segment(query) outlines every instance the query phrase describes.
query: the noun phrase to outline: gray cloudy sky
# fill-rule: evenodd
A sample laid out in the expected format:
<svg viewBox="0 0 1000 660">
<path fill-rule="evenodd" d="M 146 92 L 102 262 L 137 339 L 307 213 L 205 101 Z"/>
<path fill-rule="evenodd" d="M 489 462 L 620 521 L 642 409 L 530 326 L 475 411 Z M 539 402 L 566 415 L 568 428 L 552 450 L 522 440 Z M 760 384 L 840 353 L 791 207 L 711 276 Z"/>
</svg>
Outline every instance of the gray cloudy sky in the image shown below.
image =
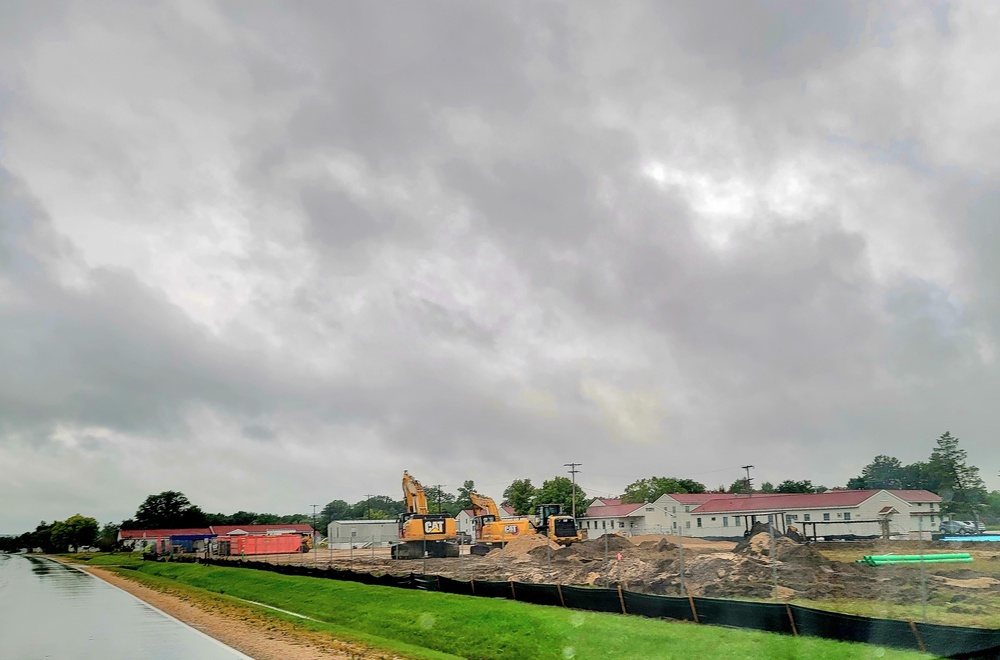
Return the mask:
<svg viewBox="0 0 1000 660">
<path fill-rule="evenodd" d="M 1000 296 L 1000 80 L 1000 4 L 979 2 L 542 2 L 143 3 L 8 0 L 0 6 L 0 529 L 15 532 L 77 512 L 120 521 L 149 493 L 178 488 L 206 510 L 311 511 L 310 504 L 383 493 L 398 497 L 404 468 L 427 484 L 474 481 L 496 497 L 513 477 L 549 478 L 582 461 L 580 482 L 592 494 L 619 492 L 638 476 L 673 475 L 728 485 L 753 463 L 758 481 L 794 478 L 841 486 L 878 452 L 922 460 L 945 429 L 958 436 L 992 489 L 998 486 Z"/>
</svg>

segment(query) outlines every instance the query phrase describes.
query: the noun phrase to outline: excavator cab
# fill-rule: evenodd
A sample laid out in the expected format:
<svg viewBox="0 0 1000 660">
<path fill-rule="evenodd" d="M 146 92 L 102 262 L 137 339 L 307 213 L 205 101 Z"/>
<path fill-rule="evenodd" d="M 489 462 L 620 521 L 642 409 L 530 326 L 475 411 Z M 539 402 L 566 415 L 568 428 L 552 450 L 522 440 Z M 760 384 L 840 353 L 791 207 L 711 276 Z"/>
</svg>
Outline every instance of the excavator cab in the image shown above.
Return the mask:
<svg viewBox="0 0 1000 660">
<path fill-rule="evenodd" d="M 561 504 L 544 504 L 537 507 L 538 526 L 547 528 L 550 517 L 561 515 Z"/>
</svg>

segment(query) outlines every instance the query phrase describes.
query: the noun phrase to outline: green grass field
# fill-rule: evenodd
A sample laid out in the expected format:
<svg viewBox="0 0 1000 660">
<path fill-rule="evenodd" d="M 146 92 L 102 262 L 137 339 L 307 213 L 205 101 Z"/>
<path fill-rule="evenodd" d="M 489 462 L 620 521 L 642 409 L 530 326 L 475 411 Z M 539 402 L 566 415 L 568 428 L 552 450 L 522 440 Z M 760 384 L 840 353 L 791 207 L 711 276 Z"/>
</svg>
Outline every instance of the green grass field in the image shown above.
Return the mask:
<svg viewBox="0 0 1000 660">
<path fill-rule="evenodd" d="M 56 555 L 72 562 L 92 566 L 110 567 L 115 566 L 137 567 L 145 563 L 142 557 L 141 553 L 71 553 Z"/>
<path fill-rule="evenodd" d="M 745 658 L 749 657 L 830 659 L 855 658 L 921 658 L 927 655 L 879 647 L 608 614 L 592 613 L 506 601 L 372 586 L 241 569 L 184 564 L 146 563 L 137 570 L 122 573 L 152 584 L 172 584 L 252 600 L 318 619 L 320 624 L 274 613 L 272 615 L 322 633 L 415 657 L 516 658 Z"/>
</svg>

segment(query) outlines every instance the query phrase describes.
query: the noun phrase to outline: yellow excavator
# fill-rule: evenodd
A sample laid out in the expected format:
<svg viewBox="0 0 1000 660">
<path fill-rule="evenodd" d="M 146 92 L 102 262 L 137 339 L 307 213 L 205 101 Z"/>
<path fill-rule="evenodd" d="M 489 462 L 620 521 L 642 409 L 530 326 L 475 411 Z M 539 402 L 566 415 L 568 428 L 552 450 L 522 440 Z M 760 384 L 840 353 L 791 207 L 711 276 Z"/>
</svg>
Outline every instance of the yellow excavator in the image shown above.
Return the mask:
<svg viewBox="0 0 1000 660">
<path fill-rule="evenodd" d="M 408 510 L 398 516 L 399 543 L 391 546 L 391 558 L 396 559 L 416 559 L 426 557 L 459 557 L 459 548 L 457 541 L 457 526 L 455 518 L 446 513 L 430 513 L 428 508 L 426 494 L 421 484 L 404 470 L 402 482 L 405 503 Z"/>
<path fill-rule="evenodd" d="M 471 491 L 469 495 L 473 509 L 473 522 L 475 533 L 476 543 L 470 547 L 470 554 L 485 555 L 491 550 L 524 535 L 533 535 L 537 533 L 535 528 L 527 518 L 502 520 L 497 505 L 493 499 Z"/>
</svg>

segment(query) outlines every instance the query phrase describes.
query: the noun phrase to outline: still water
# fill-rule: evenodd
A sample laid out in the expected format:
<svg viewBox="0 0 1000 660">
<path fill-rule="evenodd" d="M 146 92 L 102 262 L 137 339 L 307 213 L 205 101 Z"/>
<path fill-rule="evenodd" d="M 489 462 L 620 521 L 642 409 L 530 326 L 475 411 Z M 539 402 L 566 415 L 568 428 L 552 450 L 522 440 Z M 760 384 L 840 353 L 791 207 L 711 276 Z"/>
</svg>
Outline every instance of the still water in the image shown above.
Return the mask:
<svg viewBox="0 0 1000 660">
<path fill-rule="evenodd" d="M 246 658 L 246 656 L 178 622 L 130 595 L 88 574 L 53 561 L 37 557 L 0 554 L 0 658 L 7 660 L 32 660 L 45 658 L 79 660 L 126 658 L 160 659 L 195 658 L 208 660 Z"/>
</svg>

